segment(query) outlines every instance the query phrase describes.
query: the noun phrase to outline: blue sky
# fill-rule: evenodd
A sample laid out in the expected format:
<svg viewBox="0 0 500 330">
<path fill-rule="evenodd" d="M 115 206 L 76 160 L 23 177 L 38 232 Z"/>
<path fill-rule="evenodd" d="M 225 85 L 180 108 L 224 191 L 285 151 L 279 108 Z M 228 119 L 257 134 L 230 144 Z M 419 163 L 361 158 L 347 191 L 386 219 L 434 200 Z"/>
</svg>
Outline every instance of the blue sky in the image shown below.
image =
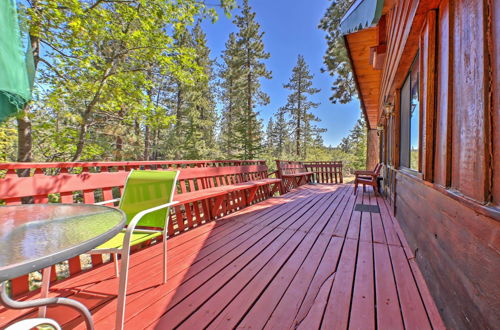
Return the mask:
<svg viewBox="0 0 500 330">
<path fill-rule="evenodd" d="M 326 48 L 326 42 L 324 38 L 324 31 L 317 29 L 318 24 L 326 9 L 331 2 L 327 0 L 250 0 L 251 7 L 256 13 L 256 19 L 261 26 L 261 31 L 265 32 L 264 41 L 266 51 L 270 52 L 271 56 L 266 62 L 268 69 L 272 71 L 272 80 L 261 80 L 263 90 L 270 96 L 271 101 L 269 105 L 257 109 L 265 124 L 276 109 L 285 104 L 288 91 L 281 86 L 288 81 L 291 75 L 291 71 L 297 60 L 298 54 L 302 54 L 314 75 L 314 87 L 321 89 L 320 93 L 316 94 L 312 100 L 322 104 L 312 112 L 321 119 L 320 126 L 328 130 L 323 136 L 326 145 L 337 145 L 354 125 L 360 114 L 360 106 L 357 100 L 345 105 L 339 104 L 332 104 L 329 100 L 333 78 L 326 73 L 321 73 L 320 70 L 323 65 L 322 58 Z M 206 22 L 203 27 L 207 34 L 208 44 L 212 52 L 212 58 L 219 58 L 230 32 L 237 32 L 231 20 L 222 14 L 217 22 L 213 24 Z"/>
</svg>

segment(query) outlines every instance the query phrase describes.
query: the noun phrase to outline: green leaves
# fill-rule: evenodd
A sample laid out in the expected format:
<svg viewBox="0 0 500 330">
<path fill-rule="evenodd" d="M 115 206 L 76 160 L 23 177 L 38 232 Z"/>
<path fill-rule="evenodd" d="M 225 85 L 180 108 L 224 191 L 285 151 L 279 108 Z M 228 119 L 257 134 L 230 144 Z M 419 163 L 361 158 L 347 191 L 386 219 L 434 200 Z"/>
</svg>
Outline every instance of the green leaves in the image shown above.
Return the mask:
<svg viewBox="0 0 500 330">
<path fill-rule="evenodd" d="M 234 23 L 239 29 L 237 34 L 230 34 L 223 56 L 223 64 L 220 73 L 221 81 L 220 85 L 224 101 L 224 105 L 221 138 L 224 149 L 230 156 L 234 156 L 244 159 L 252 159 L 258 157 L 263 152 L 262 129 L 262 124 L 255 109 L 258 105 L 265 105 L 269 103 L 269 96 L 261 89 L 260 78 L 271 79 L 271 72 L 267 70 L 264 60 L 271 56 L 265 51 L 259 24 L 255 20 L 255 14 L 251 9 L 247 0 L 244 0 L 241 9 L 241 13 L 235 17 Z"/>
<path fill-rule="evenodd" d="M 325 131 L 312 124 L 320 120 L 309 112 L 320 105 L 309 100 L 309 97 L 320 92 L 320 90 L 313 87 L 312 84 L 313 75 L 310 73 L 309 68 L 302 55 L 299 55 L 295 66 L 292 70 L 292 75 L 288 83 L 283 86 L 292 92 L 288 95 L 288 101 L 281 111 L 288 113 L 290 117 L 289 125 L 293 128 L 293 132 L 295 148 L 295 156 L 299 158 L 306 158 L 308 148 L 314 146 L 322 146 L 321 133 Z"/>
<path fill-rule="evenodd" d="M 157 130 L 163 130 L 172 125 L 174 117 L 172 111 L 154 100 L 153 90 L 159 91 L 163 82 L 168 79 L 179 81 L 182 85 L 194 87 L 198 82 L 208 84 L 210 74 L 206 68 L 212 63 L 200 63 L 199 58 L 208 56 L 208 51 L 200 55 L 203 50 L 195 47 L 206 41 L 200 40 L 196 43 L 182 44 L 177 42 L 177 35 L 194 30 L 197 19 L 214 19 L 217 13 L 211 8 L 207 8 L 203 0 L 178 0 L 174 1 L 156 0 L 105 1 L 95 0 L 49 0 L 27 1 L 21 0 L 23 17 L 31 37 L 41 47 L 37 78 L 40 96 L 36 107 L 43 110 L 43 116 L 35 115 L 35 128 L 43 117 L 40 128 L 53 138 L 57 146 L 42 146 L 64 150 L 60 154 L 61 160 L 100 159 L 112 158 L 119 140 L 132 144 L 132 148 L 142 148 L 143 133 L 148 125 Z M 234 5 L 234 1 L 222 1 L 221 5 L 227 11 Z M 153 73 L 168 78 L 160 79 L 151 79 Z M 42 160 L 46 160 L 44 153 L 39 149 L 38 154 Z M 56 139 L 61 132 L 68 132 L 61 135 L 66 139 Z M 39 135 L 32 134 L 37 140 Z"/>
</svg>

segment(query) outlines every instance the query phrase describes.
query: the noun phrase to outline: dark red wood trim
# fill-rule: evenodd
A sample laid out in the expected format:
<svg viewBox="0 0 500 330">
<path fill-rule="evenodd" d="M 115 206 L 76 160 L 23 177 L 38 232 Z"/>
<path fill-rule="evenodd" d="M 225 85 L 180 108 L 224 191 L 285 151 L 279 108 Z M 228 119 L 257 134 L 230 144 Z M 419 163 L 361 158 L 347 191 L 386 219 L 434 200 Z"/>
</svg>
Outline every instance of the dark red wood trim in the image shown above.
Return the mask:
<svg viewBox="0 0 500 330">
<path fill-rule="evenodd" d="M 413 180 L 418 183 L 424 184 L 428 187 L 432 188 L 447 196 L 452 198 L 457 201 L 463 205 L 472 209 L 476 212 L 489 217 L 497 221 L 500 221 L 500 208 L 495 206 L 479 204 L 477 201 L 473 200 L 462 194 L 456 190 L 444 187 L 434 183 L 422 180 L 422 179 L 417 172 L 403 169 L 396 169 L 391 167 L 392 170 Z"/>
</svg>

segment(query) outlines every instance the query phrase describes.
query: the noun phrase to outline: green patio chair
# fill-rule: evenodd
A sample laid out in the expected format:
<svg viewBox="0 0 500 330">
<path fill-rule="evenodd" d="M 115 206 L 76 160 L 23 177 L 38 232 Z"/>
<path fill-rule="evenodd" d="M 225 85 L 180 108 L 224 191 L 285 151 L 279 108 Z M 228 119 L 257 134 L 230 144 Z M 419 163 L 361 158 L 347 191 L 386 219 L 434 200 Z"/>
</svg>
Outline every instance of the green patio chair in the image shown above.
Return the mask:
<svg viewBox="0 0 500 330">
<path fill-rule="evenodd" d="M 130 247 L 163 235 L 162 241 L 163 245 L 163 283 L 167 282 L 167 233 L 169 214 L 169 207 L 178 203 L 172 201 L 179 171 L 146 170 L 132 170 L 127 178 L 122 196 L 118 199 L 96 203 L 102 205 L 119 201 L 119 207 L 127 215 L 127 228 L 107 242 L 88 252 L 92 254 L 114 254 L 115 269 L 120 279 L 119 286 L 116 321 L 116 329 L 122 329 L 124 321 Z M 117 254 L 121 254 L 121 267 L 118 273 Z"/>
<path fill-rule="evenodd" d="M 128 175 L 121 198 L 95 203 L 97 205 L 104 205 L 119 201 L 119 207 L 127 215 L 127 227 L 120 233 L 105 243 L 87 253 L 92 254 L 110 254 L 114 256 L 116 274 L 119 278 L 119 285 L 116 320 L 116 329 L 123 329 L 124 321 L 128 272 L 131 246 L 162 236 L 163 250 L 163 283 L 167 282 L 167 234 L 169 215 L 169 207 L 178 203 L 172 201 L 176 186 L 179 171 L 133 170 Z M 47 298 L 49 288 L 51 267 L 44 269 L 41 296 Z M 39 312 L 39 317 L 45 317 L 47 307 L 40 307 Z M 120 268 L 118 272 L 118 253 L 122 256 Z"/>
</svg>

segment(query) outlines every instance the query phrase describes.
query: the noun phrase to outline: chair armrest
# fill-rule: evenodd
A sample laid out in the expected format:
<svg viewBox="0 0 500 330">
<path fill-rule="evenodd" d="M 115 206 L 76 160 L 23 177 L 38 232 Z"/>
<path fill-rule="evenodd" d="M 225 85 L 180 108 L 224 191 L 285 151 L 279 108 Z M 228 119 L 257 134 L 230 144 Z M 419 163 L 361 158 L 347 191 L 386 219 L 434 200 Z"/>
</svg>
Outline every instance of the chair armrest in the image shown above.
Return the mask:
<svg viewBox="0 0 500 330">
<path fill-rule="evenodd" d="M 172 206 L 177 204 L 180 202 L 176 201 L 172 201 L 172 202 L 144 210 L 136 214 L 132 219 L 127 226 L 125 235 L 124 239 L 123 250 L 129 249 L 130 247 L 130 241 L 133 231 L 137 225 L 141 218 L 147 214 Z"/>
<path fill-rule="evenodd" d="M 355 171 L 354 174 L 357 175 L 370 175 L 374 173 L 373 171 L 369 171 L 357 170 L 359 171 Z"/>
<path fill-rule="evenodd" d="M 119 201 L 120 201 L 121 198 L 115 198 L 117 199 L 113 199 L 111 200 L 105 201 L 94 203 L 94 205 L 103 205 L 116 202 Z"/>
</svg>

